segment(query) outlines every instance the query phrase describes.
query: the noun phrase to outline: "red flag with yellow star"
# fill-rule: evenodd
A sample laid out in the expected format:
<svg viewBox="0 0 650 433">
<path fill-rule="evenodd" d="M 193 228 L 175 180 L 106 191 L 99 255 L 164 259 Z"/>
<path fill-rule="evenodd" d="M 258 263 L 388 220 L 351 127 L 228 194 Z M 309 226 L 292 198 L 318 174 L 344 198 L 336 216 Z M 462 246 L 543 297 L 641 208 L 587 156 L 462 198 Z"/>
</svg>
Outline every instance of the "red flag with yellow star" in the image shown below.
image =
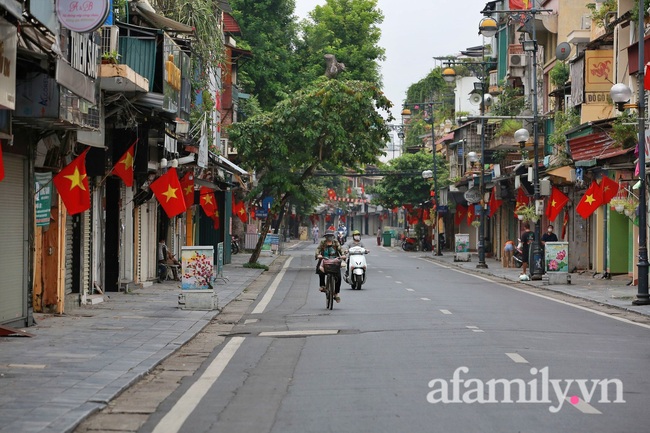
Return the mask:
<svg viewBox="0 0 650 433">
<path fill-rule="evenodd" d="M 497 193 L 496 186 L 494 186 L 492 191 L 490 195 L 489 204 L 488 202 L 489 208 L 489 216 L 491 219 L 501 205 L 503 204 L 503 200 L 497 199 Z"/>
<path fill-rule="evenodd" d="M 200 204 L 207 216 L 212 217 L 214 216 L 218 209 L 215 196 L 214 194 L 214 190 L 204 186 L 200 187 Z"/>
<path fill-rule="evenodd" d="M 520 207 L 524 206 L 528 206 L 530 203 L 530 199 L 526 194 L 522 187 L 521 186 L 518 190 L 516 199 L 515 208 L 515 216 L 517 216 L 517 214 L 516 210 Z"/>
<path fill-rule="evenodd" d="M 575 209 L 585 220 L 603 203 L 602 196 L 602 192 L 599 185 L 593 180 L 591 184 L 587 190 Z"/>
<path fill-rule="evenodd" d="M 459 204 L 456 205 L 455 221 L 455 225 L 461 226 L 460 225 L 462 221 L 466 216 L 468 208 L 466 206 Z"/>
<path fill-rule="evenodd" d="M 600 188 L 602 192 L 602 196 L 603 204 L 607 204 L 618 194 L 619 186 L 617 182 L 613 180 L 606 176 L 603 176 L 600 183 Z"/>
<path fill-rule="evenodd" d="M 89 186 L 85 164 L 86 153 L 91 149 L 87 148 L 68 165 L 64 168 L 54 177 L 52 181 L 63 201 L 69 214 L 74 215 L 85 211 L 90 208 L 90 197 Z"/>
<path fill-rule="evenodd" d="M 127 187 L 133 187 L 134 167 L 134 156 L 136 140 L 128 149 L 118 161 L 113 168 L 112 173 L 120 177 L 124 182 Z"/>
<path fill-rule="evenodd" d="M 509 9 L 514 11 L 519 10 L 527 10 L 532 8 L 533 0 L 509 0 Z"/>
<path fill-rule="evenodd" d="M 560 213 L 563 207 L 568 203 L 569 199 L 566 195 L 562 193 L 559 189 L 553 186 L 552 191 L 546 210 L 546 215 L 549 221 L 554 221 Z"/>
<path fill-rule="evenodd" d="M 236 215 L 244 224 L 248 222 L 248 216 L 246 210 L 245 204 L 243 201 L 239 202 L 234 201 L 233 199 L 232 211 L 233 215 Z"/>
<path fill-rule="evenodd" d="M 475 208 L 473 204 L 469 204 L 467 208 L 467 218 L 466 220 L 468 225 L 470 225 L 474 219 L 475 215 Z"/>
<path fill-rule="evenodd" d="M 188 208 L 194 204 L 194 175 L 192 171 L 188 171 L 183 177 L 180 181 L 181 186 L 184 199 L 185 203 Z"/>
<path fill-rule="evenodd" d="M 153 182 L 150 187 L 169 218 L 171 218 L 187 210 L 176 169 L 172 167 L 168 171 Z"/>
</svg>

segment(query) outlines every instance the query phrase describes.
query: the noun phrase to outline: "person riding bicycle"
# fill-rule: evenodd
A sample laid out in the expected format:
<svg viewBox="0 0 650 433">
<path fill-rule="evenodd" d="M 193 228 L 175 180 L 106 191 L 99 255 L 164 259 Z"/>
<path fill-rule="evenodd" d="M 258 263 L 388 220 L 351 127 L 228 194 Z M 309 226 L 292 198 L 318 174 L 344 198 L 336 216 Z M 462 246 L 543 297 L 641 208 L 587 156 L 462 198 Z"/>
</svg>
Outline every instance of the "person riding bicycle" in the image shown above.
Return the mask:
<svg viewBox="0 0 650 433">
<path fill-rule="evenodd" d="M 366 247 L 361 240 L 361 233 L 357 230 L 352 231 L 352 240 L 348 241 L 343 247 L 346 254 L 350 248 L 358 246 L 364 248 Z M 350 258 L 348 254 L 347 261 L 347 265 L 345 273 L 346 279 L 349 273 Z"/>
<path fill-rule="evenodd" d="M 345 255 L 339 243 L 335 239 L 335 233 L 332 227 L 325 232 L 324 239 L 319 244 L 316 251 L 315 257 L 318 261 L 316 272 L 319 276 L 320 292 L 326 292 L 325 283 L 325 273 L 321 271 L 321 265 L 322 259 L 340 258 L 341 260 L 345 260 Z M 335 299 L 337 303 L 340 302 L 340 298 L 339 294 L 341 285 L 341 278 L 340 267 L 338 273 L 334 273 L 333 276 L 335 279 Z"/>
</svg>

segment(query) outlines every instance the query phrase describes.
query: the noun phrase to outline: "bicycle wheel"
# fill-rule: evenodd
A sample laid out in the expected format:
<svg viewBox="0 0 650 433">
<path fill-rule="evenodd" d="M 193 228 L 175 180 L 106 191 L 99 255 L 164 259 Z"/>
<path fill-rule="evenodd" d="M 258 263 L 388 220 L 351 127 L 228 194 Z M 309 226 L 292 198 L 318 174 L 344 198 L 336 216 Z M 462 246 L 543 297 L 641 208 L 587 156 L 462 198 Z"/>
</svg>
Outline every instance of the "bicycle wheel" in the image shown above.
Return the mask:
<svg viewBox="0 0 650 433">
<path fill-rule="evenodd" d="M 335 295 L 335 280 L 333 276 L 331 275 L 327 275 L 326 286 L 327 309 L 332 310 L 333 308 L 334 301 Z"/>
</svg>

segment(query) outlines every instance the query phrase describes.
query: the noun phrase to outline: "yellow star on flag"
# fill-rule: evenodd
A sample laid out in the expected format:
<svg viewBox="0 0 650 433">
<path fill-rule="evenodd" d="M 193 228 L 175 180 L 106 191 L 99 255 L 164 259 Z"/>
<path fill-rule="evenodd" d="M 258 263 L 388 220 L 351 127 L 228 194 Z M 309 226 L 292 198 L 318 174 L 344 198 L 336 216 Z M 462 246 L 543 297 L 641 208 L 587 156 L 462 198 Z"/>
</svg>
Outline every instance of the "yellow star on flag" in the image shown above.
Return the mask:
<svg viewBox="0 0 650 433">
<path fill-rule="evenodd" d="M 213 204 L 212 201 L 212 196 L 210 195 L 206 195 L 202 197 L 204 198 L 203 199 L 205 204 Z"/>
<path fill-rule="evenodd" d="M 556 207 L 557 202 L 554 200 L 552 200 L 551 205 L 552 207 Z"/>
<path fill-rule="evenodd" d="M 124 168 L 125 170 L 129 170 L 132 166 L 133 168 L 133 157 L 131 153 L 129 152 L 128 151 L 125 155 L 124 159 L 120 162 L 124 164 Z"/>
<path fill-rule="evenodd" d="M 81 189 L 85 191 L 86 189 L 82 181 L 86 178 L 86 174 L 81 175 L 77 167 L 75 167 L 74 174 L 70 175 L 63 176 L 71 181 L 70 190 L 77 186 Z"/>
<path fill-rule="evenodd" d="M 171 185 L 168 185 L 168 187 L 167 191 L 162 194 L 163 195 L 167 197 L 166 203 L 167 202 L 172 198 L 177 198 L 176 194 L 176 190 L 177 192 L 178 188 L 172 188 Z"/>
<path fill-rule="evenodd" d="M 243 215 L 244 214 L 246 213 L 245 209 L 242 207 L 239 211 L 239 213 Z"/>
<path fill-rule="evenodd" d="M 193 185 L 187 185 L 184 189 L 184 195 L 187 195 L 192 193 L 193 191 Z"/>
<path fill-rule="evenodd" d="M 587 195 L 585 200 L 590 206 L 595 200 L 593 194 L 589 194 L 591 195 Z"/>
</svg>

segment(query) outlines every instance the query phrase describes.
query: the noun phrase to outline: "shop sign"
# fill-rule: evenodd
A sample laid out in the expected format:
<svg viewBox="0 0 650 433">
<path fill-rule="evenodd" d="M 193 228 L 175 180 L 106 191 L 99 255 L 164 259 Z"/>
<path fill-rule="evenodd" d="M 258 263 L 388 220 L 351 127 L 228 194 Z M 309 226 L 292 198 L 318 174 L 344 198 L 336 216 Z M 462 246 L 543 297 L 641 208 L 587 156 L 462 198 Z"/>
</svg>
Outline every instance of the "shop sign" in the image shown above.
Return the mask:
<svg viewBox="0 0 650 433">
<path fill-rule="evenodd" d="M 51 215 L 51 201 L 52 193 L 51 188 L 52 172 L 36 172 L 35 174 L 35 212 L 36 226 L 49 226 Z"/>
<path fill-rule="evenodd" d="M 17 28 L 4 19 L 0 18 L 0 109 L 14 110 L 16 97 L 16 66 L 17 44 Z"/>
<path fill-rule="evenodd" d="M 73 31 L 81 33 L 91 32 L 97 29 L 104 23 L 108 16 L 110 9 L 110 0 L 57 0 L 56 5 L 56 13 L 61 24 L 65 27 Z"/>
</svg>

